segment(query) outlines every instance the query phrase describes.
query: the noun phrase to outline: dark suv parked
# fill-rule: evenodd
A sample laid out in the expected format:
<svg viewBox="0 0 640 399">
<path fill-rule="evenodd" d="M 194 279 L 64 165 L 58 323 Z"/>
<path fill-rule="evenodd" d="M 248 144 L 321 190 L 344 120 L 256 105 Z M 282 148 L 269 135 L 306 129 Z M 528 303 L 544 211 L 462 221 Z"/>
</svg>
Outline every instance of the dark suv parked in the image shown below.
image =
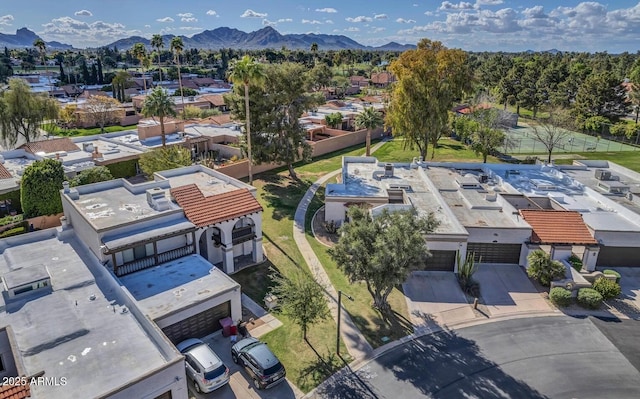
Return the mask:
<svg viewBox="0 0 640 399">
<path fill-rule="evenodd" d="M 232 346 L 231 351 L 232 358 L 235 363 L 243 366 L 251 376 L 254 385 L 256 389 L 264 389 L 269 388 L 285 380 L 286 370 L 275 355 L 271 351 L 266 344 L 252 337 L 241 340 Z"/>
</svg>

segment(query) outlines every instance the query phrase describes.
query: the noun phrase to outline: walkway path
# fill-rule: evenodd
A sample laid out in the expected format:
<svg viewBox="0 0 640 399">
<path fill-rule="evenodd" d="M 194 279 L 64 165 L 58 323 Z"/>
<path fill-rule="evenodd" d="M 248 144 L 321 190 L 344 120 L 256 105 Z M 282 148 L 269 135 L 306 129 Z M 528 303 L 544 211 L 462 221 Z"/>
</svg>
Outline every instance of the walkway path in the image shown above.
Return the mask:
<svg viewBox="0 0 640 399">
<path fill-rule="evenodd" d="M 333 286 L 327 274 L 307 240 L 305 233 L 305 219 L 308 208 L 319 187 L 320 187 L 327 181 L 340 173 L 341 168 L 328 174 L 317 180 L 307 191 L 298 205 L 294 218 L 293 237 L 299 249 L 316 280 L 325 290 L 330 311 L 335 321 L 337 321 L 337 300 L 338 294 L 336 290 Z M 341 336 L 345 344 L 350 355 L 356 359 L 361 359 L 372 353 L 373 349 L 354 323 L 346 311 L 341 311 Z M 371 148 L 372 153 L 386 143 L 385 139 Z"/>
</svg>

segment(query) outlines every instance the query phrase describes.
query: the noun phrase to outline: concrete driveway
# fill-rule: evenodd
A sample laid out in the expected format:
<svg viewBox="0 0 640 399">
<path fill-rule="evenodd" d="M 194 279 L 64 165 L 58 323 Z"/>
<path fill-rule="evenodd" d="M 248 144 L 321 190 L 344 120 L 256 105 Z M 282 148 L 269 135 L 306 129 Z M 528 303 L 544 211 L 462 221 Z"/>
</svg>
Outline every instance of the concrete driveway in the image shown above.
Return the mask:
<svg viewBox="0 0 640 399">
<path fill-rule="evenodd" d="M 206 394 L 197 394 L 194 390 L 193 382 L 189 380 L 188 385 L 190 393 L 190 398 L 201 399 L 290 399 L 303 397 L 303 393 L 288 380 L 267 390 L 255 390 L 245 370 L 231 360 L 231 343 L 228 337 L 223 337 L 219 332 L 203 338 L 203 339 L 218 355 L 229 368 L 231 377 L 229 384 L 213 392 Z"/>
<path fill-rule="evenodd" d="M 408 280 L 403 284 L 403 288 L 412 322 L 416 326 L 421 326 L 433 321 L 441 325 L 449 325 L 457 322 L 476 318 L 472 306 L 468 303 L 465 295 L 460 288 L 454 273 L 450 272 L 422 271 L 412 273 Z"/>
<path fill-rule="evenodd" d="M 522 268 L 517 265 L 499 264 L 478 264 L 478 268 L 474 276 L 480 285 L 481 294 L 483 303 L 490 316 L 498 316 L 522 312 L 529 313 L 551 312 L 553 310 L 533 285 Z"/>
</svg>

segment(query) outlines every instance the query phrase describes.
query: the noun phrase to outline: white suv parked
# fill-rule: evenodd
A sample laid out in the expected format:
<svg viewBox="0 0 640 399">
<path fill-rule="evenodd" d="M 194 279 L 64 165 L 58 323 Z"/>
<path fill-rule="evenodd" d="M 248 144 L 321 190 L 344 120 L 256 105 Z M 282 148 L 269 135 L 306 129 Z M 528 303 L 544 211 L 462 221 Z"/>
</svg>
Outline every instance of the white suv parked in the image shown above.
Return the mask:
<svg viewBox="0 0 640 399">
<path fill-rule="evenodd" d="M 210 392 L 221 387 L 229 382 L 229 370 L 213 350 L 205 343 L 199 339 L 191 338 L 180 343 L 176 346 L 179 351 L 185 355 L 185 362 L 187 377 L 193 381 L 196 392 Z"/>
</svg>

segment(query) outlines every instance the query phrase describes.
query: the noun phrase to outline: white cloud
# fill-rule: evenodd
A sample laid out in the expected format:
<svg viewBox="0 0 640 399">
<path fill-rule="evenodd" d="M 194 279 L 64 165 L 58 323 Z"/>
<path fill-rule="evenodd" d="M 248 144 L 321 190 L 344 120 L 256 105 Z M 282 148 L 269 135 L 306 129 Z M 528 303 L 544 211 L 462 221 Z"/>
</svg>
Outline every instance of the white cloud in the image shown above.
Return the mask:
<svg viewBox="0 0 640 399">
<path fill-rule="evenodd" d="M 377 28 L 373 28 L 370 32 L 371 33 L 378 33 L 386 30 L 386 28 L 382 27 L 375 27 Z"/>
<path fill-rule="evenodd" d="M 179 28 L 180 30 L 191 31 L 200 31 L 205 30 L 201 27 L 185 26 L 183 26 Z"/>
<path fill-rule="evenodd" d="M 503 4 L 504 1 L 502 0 L 476 0 L 476 4 L 477 6 L 486 5 L 498 5 Z"/>
<path fill-rule="evenodd" d="M 431 11 L 427 11 L 423 14 L 428 16 L 432 16 L 435 14 Z"/>
<path fill-rule="evenodd" d="M 170 17 L 166 17 L 162 18 L 156 19 L 157 22 L 168 23 L 174 22 L 174 19 Z"/>
<path fill-rule="evenodd" d="M 142 34 L 139 30 L 126 29 L 124 25 L 120 23 L 111 23 L 100 21 L 89 23 L 66 16 L 53 19 L 50 22 L 43 24 L 43 31 L 38 33 L 47 40 L 56 40 L 64 42 L 70 42 L 74 45 L 89 46 L 93 46 L 104 45 L 122 38 Z"/>
<path fill-rule="evenodd" d="M 275 21 L 270 21 L 266 18 L 262 20 L 262 25 L 265 26 L 273 26 L 271 27 L 277 26 L 277 22 Z"/>
<path fill-rule="evenodd" d="M 93 16 L 92 12 L 88 10 L 83 9 L 83 10 L 76 11 L 74 14 L 76 16 L 85 16 L 89 17 Z"/>
<path fill-rule="evenodd" d="M 327 19 L 323 22 L 326 24 L 334 24 L 333 20 Z"/>
<path fill-rule="evenodd" d="M 8 15 L 0 16 L 0 25 L 10 26 L 12 25 L 11 22 L 15 21 L 13 15 L 9 14 Z"/>
<path fill-rule="evenodd" d="M 312 20 L 302 19 L 301 22 L 303 24 L 308 24 L 315 25 L 322 24 L 322 22 L 317 20 Z"/>
<path fill-rule="evenodd" d="M 181 20 L 181 22 L 185 22 L 190 23 L 199 21 L 198 20 L 198 19 L 194 17 L 182 17 Z"/>
<path fill-rule="evenodd" d="M 266 13 L 262 13 L 256 12 L 250 9 L 248 9 L 241 15 L 239 16 L 242 18 L 266 18 L 268 14 Z"/>
<path fill-rule="evenodd" d="M 374 14 L 374 19 L 379 20 L 386 19 L 388 18 L 387 14 L 376 14 L 375 16 Z"/>
<path fill-rule="evenodd" d="M 371 17 L 362 16 L 358 16 L 356 17 L 350 17 L 346 18 L 346 21 L 354 23 L 369 22 L 373 21 Z"/>
<path fill-rule="evenodd" d="M 357 27 L 349 27 L 343 30 L 346 32 L 358 32 L 361 30 Z"/>
<path fill-rule="evenodd" d="M 293 19 L 291 18 L 281 18 L 283 19 L 278 19 L 277 21 L 278 23 L 293 22 Z"/>
<path fill-rule="evenodd" d="M 407 24 L 416 23 L 416 21 L 412 19 L 397 18 L 396 21 L 398 23 L 403 23 Z"/>
<path fill-rule="evenodd" d="M 211 10 L 211 9 L 206 12 L 206 15 L 213 16 L 218 16 L 217 12 L 215 10 Z"/>
<path fill-rule="evenodd" d="M 450 10 L 470 10 L 476 8 L 477 6 L 471 3 L 467 2 L 452 3 L 448 1 L 444 1 L 439 8 L 439 10 L 447 11 Z"/>
<path fill-rule="evenodd" d="M 334 8 L 322 8 L 320 9 L 315 9 L 316 12 L 333 13 L 337 13 L 337 10 Z"/>
<path fill-rule="evenodd" d="M 178 17 L 182 17 L 186 18 L 193 17 L 193 13 L 178 13 L 177 15 Z"/>
<path fill-rule="evenodd" d="M 143 26 L 146 28 L 151 28 L 151 25 L 147 24 Z"/>
</svg>

